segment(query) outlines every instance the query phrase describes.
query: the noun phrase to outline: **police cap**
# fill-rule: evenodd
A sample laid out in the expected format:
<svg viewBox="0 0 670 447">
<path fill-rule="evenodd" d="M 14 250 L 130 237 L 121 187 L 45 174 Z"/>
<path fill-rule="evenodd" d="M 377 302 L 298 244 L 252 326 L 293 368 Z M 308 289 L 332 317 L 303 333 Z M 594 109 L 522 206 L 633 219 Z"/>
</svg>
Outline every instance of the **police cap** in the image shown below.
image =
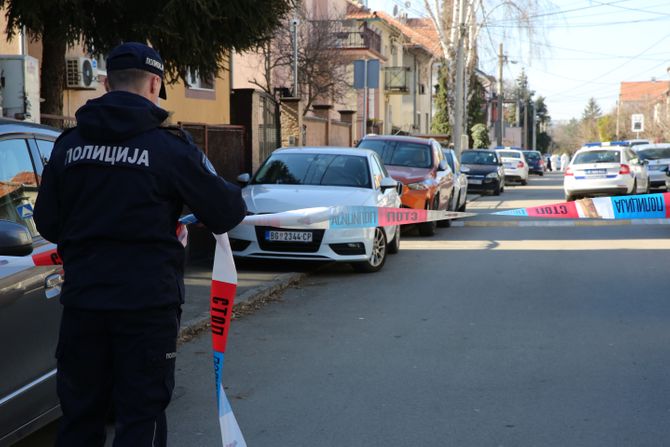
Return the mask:
<svg viewBox="0 0 670 447">
<path fill-rule="evenodd" d="M 164 71 L 164 66 L 161 58 L 157 51 L 150 47 L 142 43 L 134 42 L 126 42 L 114 48 L 109 54 L 106 60 L 106 68 L 108 72 L 127 69 L 137 69 L 146 71 L 158 75 L 163 81 Z M 162 81 L 159 97 L 166 100 L 165 85 Z"/>
</svg>

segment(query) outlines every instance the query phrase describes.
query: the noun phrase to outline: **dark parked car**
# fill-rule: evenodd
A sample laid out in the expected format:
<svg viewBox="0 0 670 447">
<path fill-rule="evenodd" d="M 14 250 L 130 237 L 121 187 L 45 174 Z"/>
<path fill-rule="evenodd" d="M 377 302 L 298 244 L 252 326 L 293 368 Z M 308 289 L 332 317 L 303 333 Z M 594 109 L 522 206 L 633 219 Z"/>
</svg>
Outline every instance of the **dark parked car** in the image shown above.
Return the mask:
<svg viewBox="0 0 670 447">
<path fill-rule="evenodd" d="M 461 155 L 461 171 L 467 175 L 468 179 L 468 189 L 471 191 L 477 191 L 488 192 L 497 195 L 504 191 L 505 183 L 505 172 L 501 161 L 496 152 L 492 150 L 487 150 L 477 149 L 463 151 Z"/>
<path fill-rule="evenodd" d="M 541 154 L 539 151 L 528 150 L 524 150 L 524 155 L 528 163 L 529 167 L 529 173 L 533 174 L 537 174 L 543 176 L 546 170 L 545 163 Z"/>
<path fill-rule="evenodd" d="M 61 311 L 59 300 L 62 271 L 60 267 L 31 267 L 11 264 L 14 259 L 5 256 L 25 256 L 47 250 L 54 247 L 37 233 L 32 217 L 32 210 L 37 194 L 42 172 L 59 132 L 49 127 L 8 120 L 0 120 L 0 336 L 3 340 L 0 350 L 0 445 L 9 445 L 60 416 L 60 410 L 55 386 L 56 364 L 55 355 Z"/>
</svg>

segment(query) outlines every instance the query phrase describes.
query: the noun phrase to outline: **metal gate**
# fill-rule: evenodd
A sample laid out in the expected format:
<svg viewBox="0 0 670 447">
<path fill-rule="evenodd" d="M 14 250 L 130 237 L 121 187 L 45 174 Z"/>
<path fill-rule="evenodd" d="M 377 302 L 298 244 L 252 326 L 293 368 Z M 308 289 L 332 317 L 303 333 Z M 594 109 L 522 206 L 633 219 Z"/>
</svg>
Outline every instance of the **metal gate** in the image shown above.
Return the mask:
<svg viewBox="0 0 670 447">
<path fill-rule="evenodd" d="M 278 122 L 279 116 L 278 103 L 269 95 L 265 94 L 261 94 L 259 98 L 259 157 L 262 162 L 276 149 L 281 146 L 281 141 L 279 131 L 280 127 Z"/>
</svg>

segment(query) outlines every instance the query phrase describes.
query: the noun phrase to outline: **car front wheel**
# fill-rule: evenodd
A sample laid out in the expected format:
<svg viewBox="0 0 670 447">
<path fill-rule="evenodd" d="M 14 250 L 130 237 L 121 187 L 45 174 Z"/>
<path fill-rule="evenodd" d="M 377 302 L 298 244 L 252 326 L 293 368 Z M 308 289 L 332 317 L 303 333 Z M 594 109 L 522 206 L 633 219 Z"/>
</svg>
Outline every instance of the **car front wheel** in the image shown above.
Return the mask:
<svg viewBox="0 0 670 447">
<path fill-rule="evenodd" d="M 362 273 L 370 273 L 378 271 L 382 268 L 385 262 L 388 248 L 385 234 L 381 227 L 377 227 L 375 231 L 371 254 L 366 261 L 354 263 L 352 265 L 355 270 Z"/>
<path fill-rule="evenodd" d="M 418 225 L 419 233 L 422 236 L 434 236 L 436 232 L 437 225 L 437 221 L 430 221 L 428 222 L 422 223 Z M 436 197 L 435 202 L 432 208 L 431 207 L 427 207 L 428 210 L 432 209 L 436 210 L 438 208 L 437 204 L 440 203 Z"/>
<path fill-rule="evenodd" d="M 400 243 L 401 233 L 400 226 L 398 226 L 394 237 L 390 243 L 388 245 L 388 253 L 391 254 L 396 254 L 399 252 L 400 248 Z"/>
</svg>

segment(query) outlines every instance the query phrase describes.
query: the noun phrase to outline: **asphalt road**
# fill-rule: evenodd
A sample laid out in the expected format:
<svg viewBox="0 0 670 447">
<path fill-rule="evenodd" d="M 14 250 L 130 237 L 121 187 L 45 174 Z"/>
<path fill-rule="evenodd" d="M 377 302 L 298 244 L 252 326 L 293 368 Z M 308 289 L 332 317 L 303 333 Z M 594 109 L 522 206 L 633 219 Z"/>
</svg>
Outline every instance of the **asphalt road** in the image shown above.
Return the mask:
<svg viewBox="0 0 670 447">
<path fill-rule="evenodd" d="M 662 446 L 670 440 L 670 351 L 667 261 L 670 248 L 669 226 L 499 228 L 491 218 L 491 226 L 441 229 L 434 239 L 405 234 L 400 253 L 390 259 L 382 272 L 368 275 L 354 274 L 346 267 L 332 266 L 309 278 L 302 286 L 284 293 L 283 300 L 232 323 L 224 373 L 227 392 L 249 447 L 314 446 Z M 172 446 L 220 446 L 212 392 L 209 338 L 205 336 L 181 348 L 177 392 L 169 412 Z M 534 176 L 528 187 L 511 187 L 500 197 L 484 197 L 468 206 L 471 211 L 482 211 L 562 200 L 561 177 L 552 175 L 541 179 Z"/>
<path fill-rule="evenodd" d="M 422 238 L 410 232 L 403 234 L 400 253 L 389 258 L 383 270 L 375 274 L 355 274 L 346 266 L 332 265 L 309 277 L 302 285 L 284 292 L 282 299 L 232 323 L 223 375 L 234 411 L 249 447 L 412 446 L 664 446 L 670 438 L 670 345 L 667 261 L 670 250 L 670 225 L 518 228 L 500 225 L 500 220 L 485 214 L 494 210 L 562 200 L 561 177 L 553 175 L 532 179 L 527 187 L 508 187 L 500 197 L 484 197 L 468 205 L 481 225 L 439 229 L 436 238 Z M 170 446 L 221 446 L 215 412 L 210 340 L 206 334 L 179 348 L 176 395 L 169 409 Z"/>
</svg>

